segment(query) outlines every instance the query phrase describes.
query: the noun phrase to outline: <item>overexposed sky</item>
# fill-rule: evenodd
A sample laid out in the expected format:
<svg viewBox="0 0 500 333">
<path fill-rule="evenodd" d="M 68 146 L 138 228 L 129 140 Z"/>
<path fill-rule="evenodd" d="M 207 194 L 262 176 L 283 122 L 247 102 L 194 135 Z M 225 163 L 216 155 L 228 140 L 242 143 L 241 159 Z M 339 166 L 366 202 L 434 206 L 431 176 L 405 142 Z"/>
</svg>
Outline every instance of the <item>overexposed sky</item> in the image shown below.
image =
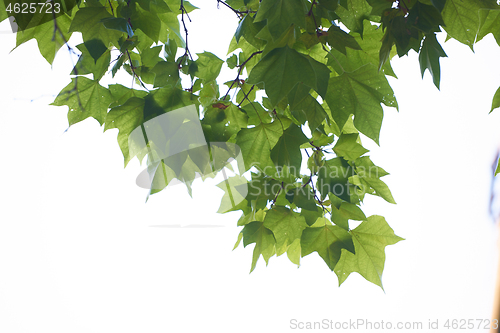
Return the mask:
<svg viewBox="0 0 500 333">
<path fill-rule="evenodd" d="M 336 322 L 367 320 L 374 322 L 422 322 L 425 333 L 429 321 L 452 319 L 490 319 L 497 257 L 497 227 L 488 215 L 491 161 L 500 142 L 500 109 L 488 115 L 493 94 L 500 84 L 499 49 L 491 35 L 475 46 L 475 54 L 466 46 L 451 41 L 441 44 L 449 57 L 441 60 L 441 92 L 435 88 L 428 72 L 422 81 L 416 54 L 392 61 L 398 80 L 389 78 L 398 99 L 400 113 L 387 107 L 379 147 L 365 137 L 363 141 L 374 162 L 391 173 L 383 179 L 389 186 L 398 205 L 392 205 L 376 197 L 365 199 L 364 212 L 385 216 L 395 233 L 407 240 L 386 248 L 386 263 L 383 280 L 385 292 L 353 273 L 340 288 L 336 276 L 315 253 L 303 258 L 299 270 L 284 256 L 271 258 L 268 268 L 261 258 L 255 271 L 249 274 L 253 245 L 231 251 L 240 229 L 235 225 L 240 213 L 216 214 L 223 192 L 213 185 L 219 181 L 195 182 L 192 200 L 181 184 L 151 197 L 145 204 L 146 190 L 135 186 L 135 179 L 142 170 L 136 158 L 124 170 L 123 158 L 116 141 L 117 130 L 103 131 L 95 120 L 89 119 L 67 130 L 66 107 L 48 106 L 60 90 L 69 83 L 70 59 L 67 51 L 60 50 L 52 69 L 38 53 L 35 42 L 31 41 L 8 54 L 15 45 L 15 35 L 2 32 L 0 47 L 1 80 L 0 140 L 2 150 L 0 208 L 0 332 L 102 333 L 117 332 L 292 332 L 291 319 L 303 322 L 329 320 Z M 190 14 L 193 23 L 188 24 L 191 52 L 211 51 L 225 61 L 227 46 L 237 24 L 236 16 L 226 9 L 217 11 L 214 0 L 206 10 Z M 6 32 L 10 26 L 5 22 L 0 25 L 0 31 Z M 190 224 L 220 227 L 189 228 Z M 361 329 L 340 332 L 369 332 Z M 205 2 L 191 1 L 200 7 Z"/>
</svg>

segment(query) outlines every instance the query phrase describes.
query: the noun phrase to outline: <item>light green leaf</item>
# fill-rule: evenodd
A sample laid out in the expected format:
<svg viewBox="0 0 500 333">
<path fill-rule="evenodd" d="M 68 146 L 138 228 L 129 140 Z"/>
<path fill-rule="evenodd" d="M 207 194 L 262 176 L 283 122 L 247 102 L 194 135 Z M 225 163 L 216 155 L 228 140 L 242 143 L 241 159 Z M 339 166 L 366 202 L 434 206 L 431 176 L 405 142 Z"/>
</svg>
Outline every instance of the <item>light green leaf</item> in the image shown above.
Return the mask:
<svg viewBox="0 0 500 333">
<path fill-rule="evenodd" d="M 271 150 L 276 144 L 283 133 L 280 121 L 276 121 L 269 124 L 263 123 L 253 128 L 245 128 L 240 130 L 237 135 L 236 143 L 240 148 L 244 161 L 246 170 L 253 166 L 257 166 L 261 168 L 274 168 L 274 165 L 270 157 Z"/>
<path fill-rule="evenodd" d="M 339 280 L 339 285 L 342 284 L 351 272 L 357 272 L 369 281 L 383 288 L 381 280 L 385 262 L 385 246 L 395 244 L 404 239 L 395 235 L 393 231 L 382 216 L 373 215 L 363 222 L 356 228 L 350 232 L 355 248 L 355 254 L 346 250 L 342 250 L 342 255 L 334 270 Z"/>
<path fill-rule="evenodd" d="M 68 116 L 68 121 L 70 126 L 79 122 L 89 117 L 92 117 L 98 121 L 101 126 L 104 123 L 107 116 L 108 105 L 114 101 L 108 89 L 101 86 L 98 81 L 91 80 L 85 77 L 72 78 L 72 82 L 62 89 L 59 94 L 51 105 L 60 106 L 66 105 L 69 107 Z"/>
<path fill-rule="evenodd" d="M 338 7 L 336 11 L 342 22 L 350 31 L 356 32 L 363 36 L 363 20 L 368 20 L 372 9 L 366 1 L 367 0 L 346 0 L 347 4 L 347 8 L 342 7 Z"/>
<path fill-rule="evenodd" d="M 78 10 L 69 28 L 69 32 L 74 32 L 78 31 L 81 32 L 84 41 L 95 39 L 100 39 L 107 48 L 111 44 L 118 47 L 118 39 L 124 34 L 120 31 L 106 28 L 102 22 L 103 19 L 112 18 L 111 16 L 104 7 L 85 7 Z"/>
<path fill-rule="evenodd" d="M 325 99 L 329 106 L 334 120 L 339 127 L 342 128 L 352 113 L 354 116 L 354 124 L 359 131 L 373 140 L 378 144 L 380 130 L 383 117 L 383 111 L 380 104 L 383 103 L 388 106 L 397 107 L 393 91 L 384 75 L 378 72 L 376 67 L 370 64 L 368 64 L 350 73 L 346 72 L 339 76 L 331 78 L 328 89 L 328 93 Z"/>
<path fill-rule="evenodd" d="M 104 131 L 113 128 L 117 128 L 119 131 L 117 139 L 124 158 L 125 167 L 134 156 L 130 156 L 128 141 L 131 132 L 144 122 L 144 115 L 145 99 L 136 97 L 130 97 L 124 104 L 111 109 L 106 118 L 105 128 Z"/>
<path fill-rule="evenodd" d="M 275 246 L 276 242 L 274 237 L 272 231 L 265 227 L 263 222 L 255 221 L 245 225 L 242 231 L 243 235 L 243 241 L 244 247 L 252 243 L 256 244 L 254 249 L 251 268 L 250 272 L 254 271 L 257 261 L 261 254 L 268 265 L 269 258 L 275 254 Z"/>
<path fill-rule="evenodd" d="M 267 19 L 267 25 L 272 36 L 275 40 L 279 38 L 283 32 L 284 32 L 293 24 L 301 27 L 305 27 L 305 17 L 307 10 L 307 8 L 302 0 L 263 0 L 260 5 L 260 7 L 255 18 L 254 22 L 259 22 Z"/>
<path fill-rule="evenodd" d="M 272 231 L 276 240 L 276 255 L 279 256 L 287 251 L 290 245 L 298 239 L 300 240 L 303 230 L 308 227 L 303 217 L 287 208 L 280 206 L 276 206 L 267 212 L 264 221 L 264 226 Z"/>
<path fill-rule="evenodd" d="M 198 58 L 195 62 L 198 68 L 195 74 L 198 77 L 207 82 L 214 80 L 218 77 L 224 61 L 220 59 L 212 53 L 208 52 L 198 53 Z"/>
<path fill-rule="evenodd" d="M 469 46 L 472 50 L 479 28 L 479 10 L 482 9 L 495 8 L 496 4 L 495 0 L 447 0 L 444 7 L 442 14 L 445 26 L 443 27 L 448 34 L 460 42 Z"/>
<path fill-rule="evenodd" d="M 154 82 L 154 87 L 175 87 L 180 81 L 178 65 L 174 62 L 160 61 L 155 65 L 151 71 L 156 74 Z"/>
<path fill-rule="evenodd" d="M 341 250 L 346 249 L 349 251 L 354 252 L 354 247 L 351 236 L 347 231 L 337 226 L 329 225 L 325 225 L 322 227 L 309 227 L 303 230 L 301 239 L 302 257 L 306 256 L 313 252 L 317 252 L 332 271 L 333 271 L 338 262 L 341 257 Z"/>
<path fill-rule="evenodd" d="M 341 156 L 348 160 L 353 161 L 360 157 L 362 155 L 370 151 L 366 149 L 358 142 L 359 134 L 342 134 L 337 142 L 333 148 L 334 152 L 339 156 Z"/>
<path fill-rule="evenodd" d="M 19 31 L 16 36 L 16 48 L 23 43 L 33 38 L 36 39 L 41 55 L 52 65 L 56 53 L 64 44 L 71 36 L 71 31 L 67 32 L 72 21 L 68 15 L 62 15 L 56 18 L 56 22 L 61 31 L 64 38 L 58 33 L 55 34 L 55 38 L 53 41 L 54 35 L 54 22 L 51 20 L 45 23 L 23 31 Z"/>
</svg>

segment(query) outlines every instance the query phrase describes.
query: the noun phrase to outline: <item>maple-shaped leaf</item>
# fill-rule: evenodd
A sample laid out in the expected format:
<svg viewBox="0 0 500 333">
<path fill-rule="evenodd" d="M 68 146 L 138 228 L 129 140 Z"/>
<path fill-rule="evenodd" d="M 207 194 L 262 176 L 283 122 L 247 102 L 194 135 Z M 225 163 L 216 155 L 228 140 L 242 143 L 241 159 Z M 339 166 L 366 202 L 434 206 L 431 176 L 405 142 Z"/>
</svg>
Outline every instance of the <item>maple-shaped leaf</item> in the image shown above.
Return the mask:
<svg viewBox="0 0 500 333">
<path fill-rule="evenodd" d="M 268 211 L 264 219 L 264 226 L 273 232 L 276 242 L 276 255 L 279 256 L 287 251 L 294 242 L 300 242 L 301 235 L 303 230 L 308 227 L 303 217 L 289 209 L 282 206 L 275 206 L 270 210 Z M 298 252 L 294 245 L 292 248 L 292 254 L 289 253 L 288 256 L 293 263 L 299 265 L 300 255 L 300 248 Z"/>
<path fill-rule="evenodd" d="M 110 61 L 111 55 L 110 50 L 106 48 L 105 52 L 103 53 L 96 59 L 91 55 L 85 43 L 83 43 L 76 46 L 82 53 L 81 54 L 76 65 L 71 74 L 76 75 L 82 75 L 91 74 L 93 75 L 93 79 L 99 81 L 104 75 L 108 69 Z"/>
<path fill-rule="evenodd" d="M 366 216 L 360 208 L 359 206 L 350 203 L 342 200 L 338 198 L 334 195 L 330 193 L 329 198 L 332 201 L 330 213 L 331 211 L 331 221 L 337 225 L 348 231 L 349 227 L 348 220 L 354 220 L 361 221 L 366 220 Z"/>
<path fill-rule="evenodd" d="M 130 156 L 129 149 L 129 136 L 132 131 L 144 122 L 144 115 L 145 99 L 136 97 L 130 97 L 124 104 L 115 107 L 111 109 L 106 118 L 105 128 L 104 131 L 114 128 L 117 128 L 119 131 L 117 139 L 124 158 L 125 167 L 134 156 Z"/>
<path fill-rule="evenodd" d="M 243 241 L 244 247 L 252 243 L 255 243 L 255 247 L 253 253 L 251 268 L 250 273 L 254 270 L 261 253 L 267 265 L 270 257 L 274 255 L 276 251 L 275 247 L 276 241 L 272 231 L 264 226 L 264 223 L 259 221 L 254 221 L 245 225 L 242 231 L 243 235 Z"/>
<path fill-rule="evenodd" d="M 500 10 L 489 10 L 487 11 L 481 11 L 480 14 L 481 15 L 480 22 L 480 28 L 477 34 L 476 43 L 483 39 L 487 35 L 491 33 L 494 37 L 498 45 L 500 45 Z"/>
<path fill-rule="evenodd" d="M 323 97 L 326 95 L 327 83 L 330 71 L 326 65 L 320 63 L 313 59 L 306 56 L 287 46 L 274 49 L 264 56 L 254 68 L 250 72 L 247 82 L 250 84 L 257 84 L 264 81 L 264 86 L 269 98 L 273 104 L 279 103 L 283 97 L 287 95 L 297 83 L 302 83 L 314 89 Z"/>
<path fill-rule="evenodd" d="M 422 79 L 427 68 L 432 75 L 435 86 L 439 89 L 440 85 L 440 68 L 439 57 L 448 57 L 437 40 L 436 35 L 434 33 L 426 35 L 419 54 L 419 59 Z"/>
<path fill-rule="evenodd" d="M 242 36 L 247 42 L 251 44 L 257 48 L 261 48 L 265 45 L 265 41 L 261 39 L 256 37 L 256 36 L 263 27 L 264 26 L 263 22 L 259 23 L 258 22 L 254 22 L 254 18 L 250 15 L 246 15 L 240 22 L 236 31 L 235 34 L 236 41 L 238 42 Z"/>
<path fill-rule="evenodd" d="M 43 24 L 33 26 L 35 27 L 28 26 L 28 29 L 18 32 L 16 36 L 16 48 L 23 43 L 33 38 L 36 39 L 40 53 L 52 65 L 55 55 L 60 48 L 65 44 L 65 40 L 68 41 L 72 34 L 72 32 L 67 32 L 72 22 L 71 18 L 66 14 L 57 17 L 55 21 L 61 33 L 54 33 L 54 24 L 52 16 L 49 21 Z M 51 16 L 53 14 L 46 14 Z"/>
<path fill-rule="evenodd" d="M 337 142 L 333 148 L 332 148 L 337 155 L 337 156 L 341 156 L 348 160 L 352 161 L 357 159 L 362 155 L 368 152 L 368 150 L 364 148 L 361 144 L 357 142 L 360 134 L 342 134 Z"/>
<path fill-rule="evenodd" d="M 113 98 L 113 102 L 108 107 L 111 108 L 124 104 L 129 98 L 134 97 L 144 98 L 148 94 L 146 91 L 133 89 L 124 86 L 120 84 L 109 84 L 108 88 Z"/>
<path fill-rule="evenodd" d="M 477 0 L 473 1 L 455 0 L 447 0 L 442 11 L 442 17 L 445 25 L 443 27 L 450 37 L 452 37 L 460 42 L 469 46 L 473 51 L 473 45 L 476 40 L 476 35 L 480 27 L 480 22 L 479 11 L 482 9 L 493 9 L 498 6 L 496 0 Z"/>
<path fill-rule="evenodd" d="M 404 239 L 395 235 L 393 230 L 382 216 L 372 215 L 353 230 L 349 231 L 354 244 L 355 252 L 342 249 L 342 253 L 340 259 L 334 269 L 339 281 L 340 286 L 352 272 L 357 272 L 362 275 L 365 279 L 379 286 L 383 289 L 382 282 L 382 276 L 385 260 L 385 246 L 392 245 Z"/>
<path fill-rule="evenodd" d="M 111 14 L 109 14 L 105 7 L 101 6 L 102 7 L 87 7 L 81 8 L 77 11 L 69 29 L 69 32 L 81 32 L 84 41 L 87 41 L 95 39 L 101 40 L 107 48 L 111 45 L 118 46 L 118 40 L 123 34 L 123 32 L 113 29 L 109 29 L 104 26 L 102 20 L 108 18 L 112 18 Z"/>
<path fill-rule="evenodd" d="M 346 0 L 346 7 L 337 7 L 336 13 L 340 18 L 343 24 L 351 31 L 356 32 L 363 36 L 363 21 L 369 19 L 372 9 L 366 0 Z"/>
<path fill-rule="evenodd" d="M 313 252 L 317 252 L 327 265 L 333 271 L 338 262 L 341 257 L 342 249 L 354 252 L 354 247 L 351 236 L 347 231 L 337 226 L 325 224 L 323 227 L 309 227 L 303 230 L 301 240 L 302 257 L 306 256 Z"/>
<path fill-rule="evenodd" d="M 283 32 L 284 32 L 293 24 L 301 27 L 305 27 L 305 19 L 307 8 L 302 0 L 263 0 L 258 11 L 254 21 L 256 23 L 267 19 L 267 25 L 272 36 L 275 40 L 279 38 Z"/>
<path fill-rule="evenodd" d="M 212 53 L 208 52 L 198 53 L 198 58 L 195 62 L 197 65 L 197 70 L 195 74 L 198 77 L 207 82 L 214 80 L 218 77 L 224 61 L 220 59 Z"/>
<path fill-rule="evenodd" d="M 263 169 L 268 168 L 274 169 L 274 165 L 270 157 L 271 150 L 276 144 L 283 133 L 280 121 L 276 121 L 268 124 L 263 123 L 253 128 L 245 128 L 240 130 L 237 135 L 236 144 L 240 147 L 244 161 L 246 170 L 250 169 L 253 166 L 257 166 Z"/>
<path fill-rule="evenodd" d="M 383 116 L 382 102 L 388 106 L 397 107 L 397 103 L 394 96 L 394 93 L 383 73 L 379 73 L 374 65 L 368 64 L 352 72 L 345 72 L 341 75 L 330 79 L 328 89 L 328 93 L 325 99 L 330 108 L 333 119 L 338 126 L 342 128 L 352 113 L 354 116 L 354 125 L 359 131 L 378 143 Z"/>
<path fill-rule="evenodd" d="M 330 52 L 327 56 L 329 60 L 328 65 L 333 67 L 337 73 L 342 73 L 343 71 L 352 72 L 368 63 L 379 66 L 379 55 L 381 48 L 380 41 L 383 39 L 384 35 L 382 28 L 375 25 L 372 25 L 370 21 L 364 21 L 363 26 L 363 38 L 358 33 L 352 33 L 361 50 L 346 48 L 346 55 L 335 49 L 330 50 Z M 396 77 L 389 61 L 386 61 L 382 66 L 384 73 L 391 76 Z M 387 55 L 389 59 L 393 57 L 397 51 L 390 48 L 387 51 Z M 338 62 L 343 67 L 339 68 Z"/>
<path fill-rule="evenodd" d="M 304 134 L 299 126 L 292 124 L 283 133 L 283 134 L 271 152 L 271 158 L 277 167 L 283 167 L 287 166 L 295 176 L 299 177 L 302 159 L 302 155 L 300 149 L 300 145 L 308 141 L 308 138 Z"/>
<path fill-rule="evenodd" d="M 51 105 L 60 106 L 66 105 L 69 107 L 68 116 L 68 121 L 70 126 L 79 122 L 89 117 L 92 117 L 98 121 L 101 126 L 104 123 L 107 115 L 108 106 L 114 101 L 108 89 L 101 86 L 97 80 L 91 80 L 85 77 L 72 78 L 72 82 L 65 87 L 59 94 Z"/>
</svg>

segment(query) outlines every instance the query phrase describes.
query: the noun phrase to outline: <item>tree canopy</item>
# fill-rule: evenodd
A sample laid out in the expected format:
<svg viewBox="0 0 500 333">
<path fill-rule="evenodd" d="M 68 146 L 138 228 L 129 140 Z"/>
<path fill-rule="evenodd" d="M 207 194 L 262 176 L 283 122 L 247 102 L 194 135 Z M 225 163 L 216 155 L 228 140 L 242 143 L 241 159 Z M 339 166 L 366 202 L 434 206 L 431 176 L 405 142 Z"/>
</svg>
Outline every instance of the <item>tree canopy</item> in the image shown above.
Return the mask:
<svg viewBox="0 0 500 333">
<path fill-rule="evenodd" d="M 272 256 L 286 254 L 292 263 L 299 265 L 303 257 L 316 252 L 343 283 L 353 271 L 381 288 L 385 257 L 385 247 L 401 240 L 381 215 L 366 216 L 361 207 L 365 195 L 377 196 L 392 204 L 397 203 L 382 178 L 389 173 L 373 163 L 361 141 L 362 137 L 379 143 L 384 107 L 399 108 L 386 76 L 396 77 L 390 62 L 394 56 L 417 52 L 422 76 L 428 70 L 438 90 L 440 82 L 440 58 L 447 56 L 436 37 L 442 29 L 452 39 L 471 47 L 491 32 L 500 46 L 500 5 L 494 0 L 214 0 L 219 6 L 229 7 L 239 24 L 228 46 L 227 60 L 221 59 L 211 52 L 191 54 L 188 25 L 189 15 L 196 7 L 184 0 L 56 0 L 45 3 L 4 0 L 0 5 L 0 22 L 12 16 L 17 24 L 17 46 L 35 38 L 42 56 L 52 65 L 56 53 L 63 48 L 80 55 L 70 74 L 71 81 L 57 96 L 51 105 L 68 107 L 69 126 L 93 117 L 105 130 L 118 129 L 118 144 L 123 154 L 125 167 L 134 157 L 146 162 L 146 169 L 137 182 L 149 190 L 148 196 L 162 191 L 175 179 L 183 182 L 191 194 L 191 183 L 198 177 L 213 177 L 222 172 L 225 180 L 218 185 L 225 192 L 218 213 L 242 211 L 237 225 L 242 228 L 234 246 L 254 244 L 251 272 L 262 255 L 266 265 Z M 101 84 L 103 77 L 114 77 L 121 70 L 134 78 L 134 85 Z M 227 82 L 218 81 L 223 65 L 234 71 L 234 79 Z M 81 34 L 83 42 L 74 48 L 67 43 L 74 33 Z M 493 97 L 491 111 L 500 106 L 500 87 Z M 226 170 L 233 170 L 228 178 Z"/>
</svg>

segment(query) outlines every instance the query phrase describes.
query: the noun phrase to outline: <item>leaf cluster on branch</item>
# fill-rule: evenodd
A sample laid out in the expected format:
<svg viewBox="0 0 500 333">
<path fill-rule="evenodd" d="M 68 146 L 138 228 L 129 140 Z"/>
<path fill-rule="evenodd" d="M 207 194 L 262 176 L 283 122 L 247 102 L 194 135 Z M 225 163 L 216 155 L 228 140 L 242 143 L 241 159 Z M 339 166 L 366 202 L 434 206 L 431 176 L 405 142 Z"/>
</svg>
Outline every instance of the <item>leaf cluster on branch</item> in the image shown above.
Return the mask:
<svg viewBox="0 0 500 333">
<path fill-rule="evenodd" d="M 237 223 L 242 228 L 235 246 L 254 244 L 251 272 L 262 255 L 267 265 L 271 257 L 286 254 L 292 263 L 299 265 L 303 257 L 316 252 L 337 276 L 340 284 L 354 271 L 381 288 L 386 246 L 401 241 L 381 215 L 366 216 L 360 207 L 366 195 L 378 196 L 390 203 L 396 202 L 382 178 L 389 173 L 372 162 L 361 142 L 361 134 L 378 144 L 384 107 L 399 107 L 386 75 L 396 77 L 390 63 L 391 57 L 406 55 L 411 49 L 418 53 L 421 72 L 429 71 L 437 88 L 440 82 L 439 58 L 447 56 L 435 35 L 444 28 L 448 36 L 471 47 L 490 32 L 500 45 L 500 6 L 494 0 L 213 0 L 215 6 L 229 9 L 239 23 L 228 49 L 228 58 L 224 60 L 209 52 L 191 54 L 189 33 L 190 13 L 197 8 L 185 0 L 119 0 L 51 1 L 63 4 L 66 11 L 25 14 L 8 11 L 13 1 L 5 0 L 0 6 L 0 22 L 12 15 L 20 24 L 16 47 L 31 39 L 36 39 L 41 55 L 51 64 L 58 49 L 65 45 L 78 59 L 71 73 L 71 81 L 59 94 L 51 105 L 67 106 L 70 126 L 89 118 L 95 118 L 105 130 L 117 129 L 119 146 L 123 154 L 125 166 L 136 156 L 141 162 L 147 155 L 146 186 L 150 195 L 162 191 L 174 179 L 183 181 L 191 194 L 191 184 L 197 176 L 213 177 L 221 171 L 226 179 L 218 185 L 224 192 L 219 213 L 241 210 L 242 214 Z M 131 86 L 118 83 L 102 85 L 103 76 L 115 78 L 118 71 L 126 71 L 133 79 Z M 234 80 L 222 83 L 217 80 L 224 64 L 234 71 Z M 74 49 L 67 44 L 74 33 L 81 34 L 83 42 Z M 236 159 L 238 172 L 228 178 L 225 172 Z M 492 109 L 500 107 L 500 87 L 494 97 Z"/>
</svg>

